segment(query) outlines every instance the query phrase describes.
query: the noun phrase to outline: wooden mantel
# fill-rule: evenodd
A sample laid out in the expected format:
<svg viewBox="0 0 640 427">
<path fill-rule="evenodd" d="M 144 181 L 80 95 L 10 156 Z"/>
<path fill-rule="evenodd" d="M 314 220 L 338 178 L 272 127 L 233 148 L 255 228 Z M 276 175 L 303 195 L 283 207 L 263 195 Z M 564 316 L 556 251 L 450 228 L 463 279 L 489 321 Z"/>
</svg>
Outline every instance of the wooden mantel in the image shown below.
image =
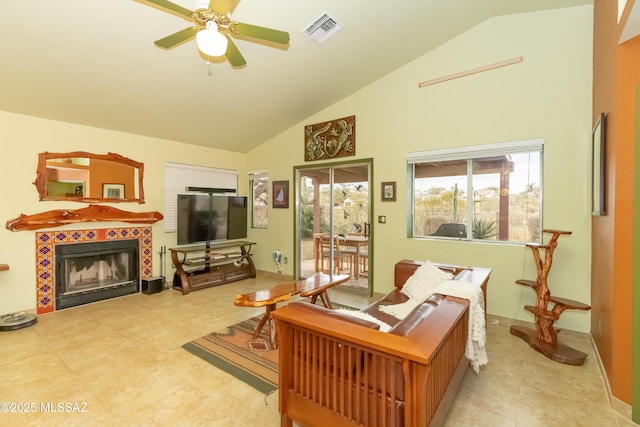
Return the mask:
<svg viewBox="0 0 640 427">
<path fill-rule="evenodd" d="M 110 206 L 96 205 L 92 204 L 85 208 L 73 210 L 65 209 L 54 210 L 31 215 L 26 215 L 22 214 L 17 218 L 7 221 L 6 228 L 12 231 L 33 230 L 83 222 L 122 222 L 142 224 L 151 224 L 163 219 L 163 215 L 158 212 L 130 212 L 114 208 Z"/>
</svg>

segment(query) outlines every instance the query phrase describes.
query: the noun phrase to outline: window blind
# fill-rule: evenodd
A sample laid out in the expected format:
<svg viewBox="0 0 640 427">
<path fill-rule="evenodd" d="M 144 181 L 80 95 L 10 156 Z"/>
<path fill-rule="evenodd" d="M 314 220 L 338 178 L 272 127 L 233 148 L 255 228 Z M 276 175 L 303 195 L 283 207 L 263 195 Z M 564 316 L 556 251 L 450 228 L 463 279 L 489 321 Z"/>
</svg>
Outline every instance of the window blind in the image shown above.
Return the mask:
<svg viewBox="0 0 640 427">
<path fill-rule="evenodd" d="M 496 156 L 500 155 L 536 151 L 541 151 L 544 143 L 544 138 L 533 139 L 513 142 L 506 142 L 482 145 L 470 146 L 446 149 L 431 150 L 415 152 L 406 153 L 407 164 L 413 164 L 427 162 L 458 160 L 465 160 Z"/>
<path fill-rule="evenodd" d="M 235 170 L 220 169 L 207 167 L 166 162 L 164 163 L 165 181 L 164 189 L 165 187 L 164 201 L 165 207 L 164 216 L 165 232 L 175 232 L 177 229 L 177 194 L 188 192 L 186 187 L 215 188 L 233 189 L 236 193 L 225 193 L 229 195 L 237 195 L 238 181 L 239 172 Z"/>
</svg>

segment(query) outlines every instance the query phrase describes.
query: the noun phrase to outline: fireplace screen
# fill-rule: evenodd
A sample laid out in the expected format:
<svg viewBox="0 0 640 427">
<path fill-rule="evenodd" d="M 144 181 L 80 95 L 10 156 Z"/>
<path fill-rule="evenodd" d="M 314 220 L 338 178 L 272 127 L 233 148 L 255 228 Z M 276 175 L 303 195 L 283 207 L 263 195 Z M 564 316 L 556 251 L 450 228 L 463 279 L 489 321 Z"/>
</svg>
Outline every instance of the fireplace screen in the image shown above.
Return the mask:
<svg viewBox="0 0 640 427">
<path fill-rule="evenodd" d="M 139 269 L 138 240 L 120 240 L 110 241 L 60 245 L 56 246 L 56 308 L 60 309 L 128 294 L 139 292 Z"/>
<path fill-rule="evenodd" d="M 122 253 L 99 255 L 76 258 L 69 258 L 65 259 L 65 269 L 67 273 L 66 282 L 66 294 L 85 291 L 104 287 L 120 285 L 131 280 L 129 264 L 130 252 L 120 252 Z"/>
</svg>

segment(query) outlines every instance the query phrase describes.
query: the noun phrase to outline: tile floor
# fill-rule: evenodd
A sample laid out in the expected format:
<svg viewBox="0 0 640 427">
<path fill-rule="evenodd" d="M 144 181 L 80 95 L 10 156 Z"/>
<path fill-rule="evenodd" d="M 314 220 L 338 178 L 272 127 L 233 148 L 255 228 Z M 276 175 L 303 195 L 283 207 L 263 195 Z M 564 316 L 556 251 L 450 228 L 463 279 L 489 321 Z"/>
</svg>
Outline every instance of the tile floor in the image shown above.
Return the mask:
<svg viewBox="0 0 640 427">
<path fill-rule="evenodd" d="M 0 405 L 0 426 L 114 426 L 278 426 L 277 392 L 266 398 L 259 392 L 183 350 L 181 345 L 193 339 L 262 312 L 259 308 L 235 307 L 232 302 L 236 294 L 267 288 L 282 280 L 260 274 L 258 278 L 198 291 L 185 296 L 171 289 L 154 295 L 138 294 L 39 316 L 37 324 L 20 330 L 0 332 L 0 402 L 15 402 L 9 409 L 36 410 L 30 413 L 6 413 L 6 404 Z M 587 334 L 568 333 L 564 342 L 590 354 L 583 367 L 575 367 L 555 363 L 533 351 L 521 340 L 509 334 L 510 319 L 489 316 L 488 341 L 489 364 L 478 375 L 468 370 L 445 426 L 630 426 L 634 425 L 610 409 L 603 384 Z M 354 306 L 366 305 L 367 298 L 351 290 L 331 292 L 332 300 Z"/>
</svg>

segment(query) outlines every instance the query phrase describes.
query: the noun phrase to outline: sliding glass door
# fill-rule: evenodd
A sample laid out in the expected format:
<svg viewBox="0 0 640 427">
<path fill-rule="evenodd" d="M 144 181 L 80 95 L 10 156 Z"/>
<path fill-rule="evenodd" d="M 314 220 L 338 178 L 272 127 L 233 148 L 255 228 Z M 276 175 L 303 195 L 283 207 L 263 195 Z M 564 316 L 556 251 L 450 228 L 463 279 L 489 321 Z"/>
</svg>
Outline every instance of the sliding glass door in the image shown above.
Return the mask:
<svg viewBox="0 0 640 427">
<path fill-rule="evenodd" d="M 371 161 L 344 162 L 324 165 L 316 167 L 295 167 L 296 215 L 296 277 L 309 277 L 317 272 L 349 274 L 352 278 L 343 285 L 370 292 L 370 282 L 372 237 L 370 232 L 371 202 Z"/>
</svg>

